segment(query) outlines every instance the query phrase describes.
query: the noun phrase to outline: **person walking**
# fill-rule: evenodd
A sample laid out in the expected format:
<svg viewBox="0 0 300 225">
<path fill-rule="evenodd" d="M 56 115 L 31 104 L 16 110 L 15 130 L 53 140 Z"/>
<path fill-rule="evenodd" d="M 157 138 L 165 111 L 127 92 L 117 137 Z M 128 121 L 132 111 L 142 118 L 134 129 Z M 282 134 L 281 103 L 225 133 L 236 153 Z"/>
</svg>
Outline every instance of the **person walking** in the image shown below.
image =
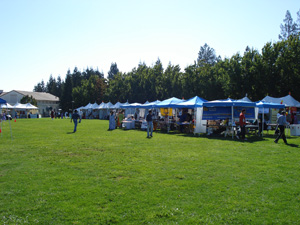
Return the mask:
<svg viewBox="0 0 300 225">
<path fill-rule="evenodd" d="M 73 133 L 75 133 L 77 129 L 78 120 L 80 117 L 77 110 L 76 109 L 72 115 L 71 119 L 71 123 L 73 119 L 74 125 L 74 129 Z"/>
<path fill-rule="evenodd" d="M 239 116 L 239 123 L 241 130 L 241 132 L 236 136 L 239 140 L 240 136 L 243 140 L 248 140 L 245 138 L 246 128 L 246 120 L 245 116 L 246 110 L 244 109 L 242 109 L 242 111 Z"/>
<path fill-rule="evenodd" d="M 285 113 L 286 112 L 282 111 L 280 116 L 279 116 L 277 120 L 277 124 L 279 129 L 279 133 L 277 137 L 274 142 L 277 143 L 280 138 L 282 138 L 285 144 L 288 144 L 286 139 L 285 132 L 285 126 L 288 125 L 288 121 L 287 123 Z"/>
<path fill-rule="evenodd" d="M 147 127 L 147 138 L 152 137 L 153 129 L 153 125 L 152 112 L 150 109 L 149 112 L 147 116 L 146 115 Z M 150 132 L 150 137 L 149 135 Z"/>
</svg>

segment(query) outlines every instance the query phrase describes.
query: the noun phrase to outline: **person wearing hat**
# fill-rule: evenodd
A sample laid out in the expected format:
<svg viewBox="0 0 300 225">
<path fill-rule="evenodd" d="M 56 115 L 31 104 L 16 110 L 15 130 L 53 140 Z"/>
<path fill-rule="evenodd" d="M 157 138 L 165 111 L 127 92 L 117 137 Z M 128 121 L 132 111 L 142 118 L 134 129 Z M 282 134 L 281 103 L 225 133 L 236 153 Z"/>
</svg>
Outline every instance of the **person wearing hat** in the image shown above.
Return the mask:
<svg viewBox="0 0 300 225">
<path fill-rule="evenodd" d="M 287 142 L 285 134 L 285 126 L 289 124 L 288 123 L 286 120 L 286 112 L 284 111 L 282 111 L 280 116 L 278 117 L 277 122 L 279 130 L 279 133 L 275 141 L 273 142 L 278 143 L 278 140 L 282 137 L 283 140 L 286 145 L 287 143 Z"/>
<path fill-rule="evenodd" d="M 73 119 L 74 125 L 74 129 L 73 133 L 75 133 L 77 129 L 78 120 L 80 117 L 77 110 L 76 109 L 72 115 L 71 119 L 71 123 Z"/>
<path fill-rule="evenodd" d="M 149 112 L 147 116 L 146 115 L 147 127 L 147 138 L 152 137 L 153 129 L 153 125 L 152 112 L 150 109 Z M 151 132 L 150 135 L 149 137 L 149 132 Z"/>
</svg>

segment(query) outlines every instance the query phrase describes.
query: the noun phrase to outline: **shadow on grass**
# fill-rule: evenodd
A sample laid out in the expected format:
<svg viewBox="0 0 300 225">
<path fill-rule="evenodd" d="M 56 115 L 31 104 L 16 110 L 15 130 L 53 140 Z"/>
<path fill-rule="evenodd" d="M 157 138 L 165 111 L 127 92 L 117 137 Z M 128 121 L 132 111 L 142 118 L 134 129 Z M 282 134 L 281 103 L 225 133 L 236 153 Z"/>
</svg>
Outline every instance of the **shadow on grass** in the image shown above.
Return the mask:
<svg viewBox="0 0 300 225">
<path fill-rule="evenodd" d="M 246 134 L 246 136 L 247 140 L 237 139 L 235 135 L 234 135 L 232 139 L 232 135 L 227 135 L 229 136 L 224 137 L 224 135 L 218 134 L 213 134 L 209 135 L 205 134 L 183 133 L 181 133 L 177 130 L 172 130 L 168 132 L 165 130 L 156 130 L 155 129 L 154 134 L 159 134 L 175 136 L 181 137 L 198 138 L 214 139 L 218 140 L 231 141 L 239 142 L 252 143 L 263 141 L 267 139 L 276 139 L 277 135 L 271 134 L 263 134 L 263 136 L 261 136 L 254 134 Z M 147 132 L 146 130 L 136 129 L 118 129 L 127 132 L 133 130 L 139 132 Z M 287 140 L 295 139 L 299 137 L 297 137 L 287 135 Z M 299 145 L 293 144 L 288 144 L 287 146 L 299 148 Z"/>
</svg>

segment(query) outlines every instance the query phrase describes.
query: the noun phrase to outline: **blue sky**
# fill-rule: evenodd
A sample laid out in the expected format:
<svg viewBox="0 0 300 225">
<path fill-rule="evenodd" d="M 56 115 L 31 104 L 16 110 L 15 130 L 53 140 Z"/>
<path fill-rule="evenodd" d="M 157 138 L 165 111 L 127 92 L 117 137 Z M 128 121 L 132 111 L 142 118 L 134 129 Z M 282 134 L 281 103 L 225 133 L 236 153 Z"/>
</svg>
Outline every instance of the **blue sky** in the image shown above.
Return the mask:
<svg viewBox="0 0 300 225">
<path fill-rule="evenodd" d="M 82 71 L 88 67 L 101 70 L 106 76 L 112 62 L 116 62 L 120 71 L 129 72 L 141 62 L 145 62 L 149 66 L 153 65 L 159 57 L 165 69 L 170 61 L 172 65 L 180 65 L 182 72 L 186 66 L 193 64 L 196 59 L 201 46 L 206 43 L 215 50 L 217 55 L 223 57 L 230 57 L 238 52 L 242 54 L 247 46 L 252 47 L 260 51 L 267 42 L 276 42 L 287 10 L 291 12 L 293 19 L 297 19 L 296 13 L 300 8 L 299 0 L 254 0 L 250 1 L 236 0 L 214 0 L 209 1 L 197 0 L 150 0 L 115 0 L 111 1 L 93 0 L 53 0 L 49 1 L 31 0 L 0 0 L 0 78 L 0 89 L 5 91 L 18 90 L 31 91 L 36 84 L 42 80 L 47 82 L 51 74 L 56 78 L 60 75 L 63 80 L 69 68 L 72 72 L 75 66 Z"/>
</svg>

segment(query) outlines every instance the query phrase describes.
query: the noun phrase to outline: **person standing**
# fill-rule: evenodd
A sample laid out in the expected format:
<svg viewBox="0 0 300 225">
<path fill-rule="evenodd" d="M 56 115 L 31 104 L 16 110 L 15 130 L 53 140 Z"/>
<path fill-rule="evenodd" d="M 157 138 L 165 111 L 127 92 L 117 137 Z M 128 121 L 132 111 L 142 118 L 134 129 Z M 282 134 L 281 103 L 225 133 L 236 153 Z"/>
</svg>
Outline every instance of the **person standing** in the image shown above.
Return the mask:
<svg viewBox="0 0 300 225">
<path fill-rule="evenodd" d="M 77 110 L 76 109 L 72 115 L 71 119 L 71 123 L 73 119 L 74 125 L 74 129 L 73 133 L 75 133 L 77 129 L 78 120 L 80 117 Z"/>
<path fill-rule="evenodd" d="M 113 111 L 112 110 L 109 116 L 109 130 L 114 130 L 116 127 L 116 123 L 115 116 Z"/>
<path fill-rule="evenodd" d="M 50 114 L 52 121 L 54 118 L 54 116 L 55 114 L 53 110 L 52 109 Z"/>
<path fill-rule="evenodd" d="M 146 115 L 147 127 L 147 138 L 152 137 L 153 129 L 153 125 L 152 112 L 150 109 L 149 112 L 147 116 Z M 149 132 L 151 132 L 150 135 L 149 137 Z"/>
<path fill-rule="evenodd" d="M 124 118 L 124 115 L 123 110 L 121 110 L 118 115 L 118 122 L 117 120 L 118 124 L 118 126 L 121 130 L 122 126 L 122 122 Z"/>
<path fill-rule="evenodd" d="M 277 137 L 274 142 L 275 142 L 276 144 L 281 137 L 286 145 L 287 143 L 287 142 L 285 134 L 285 125 L 288 125 L 288 121 L 287 123 L 285 113 L 286 112 L 282 111 L 281 114 L 277 120 L 278 127 L 279 129 L 279 133 Z"/>
<path fill-rule="evenodd" d="M 242 111 L 239 116 L 239 123 L 241 130 L 241 132 L 236 136 L 239 140 L 240 136 L 243 140 L 248 140 L 245 138 L 246 128 L 246 120 L 245 116 L 246 110 L 244 109 L 242 109 Z"/>
</svg>

